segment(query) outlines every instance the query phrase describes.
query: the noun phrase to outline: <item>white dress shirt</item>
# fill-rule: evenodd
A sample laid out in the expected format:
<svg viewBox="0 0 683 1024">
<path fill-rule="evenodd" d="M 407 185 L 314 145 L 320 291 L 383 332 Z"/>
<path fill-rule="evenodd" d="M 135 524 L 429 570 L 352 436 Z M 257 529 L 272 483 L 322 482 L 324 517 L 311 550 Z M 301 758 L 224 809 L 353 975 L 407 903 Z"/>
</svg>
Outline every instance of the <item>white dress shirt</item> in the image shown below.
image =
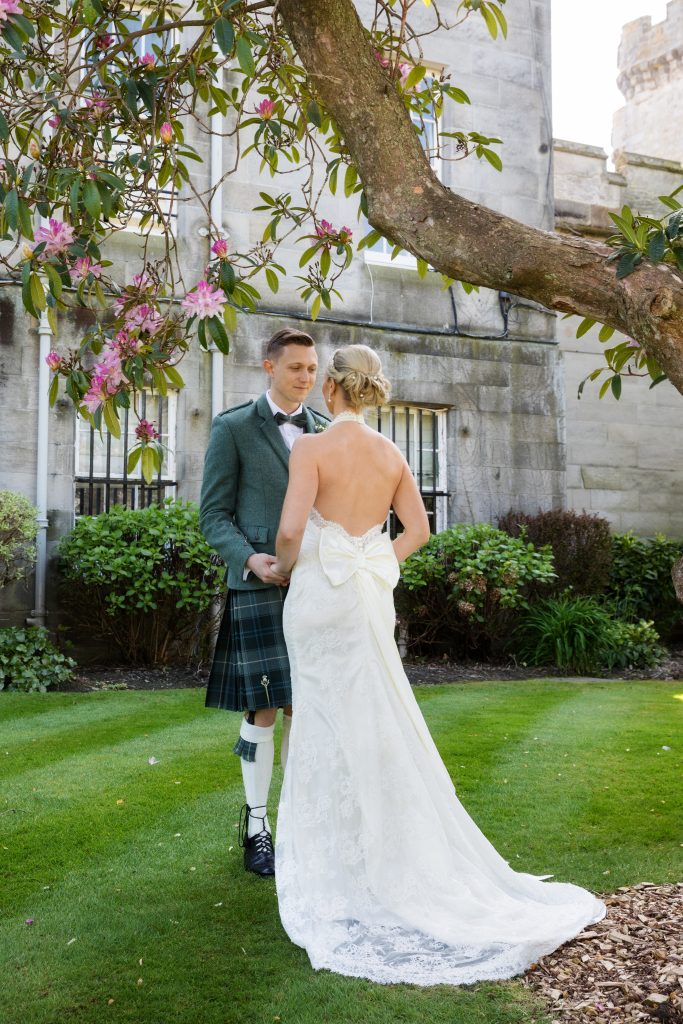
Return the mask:
<svg viewBox="0 0 683 1024">
<path fill-rule="evenodd" d="M 304 428 L 291 423 L 284 423 L 279 425 L 280 432 L 287 447 L 291 450 L 295 441 L 300 435 L 304 433 Z M 274 416 L 278 411 L 284 415 L 297 415 L 303 411 L 303 405 L 301 404 L 292 413 L 287 413 L 275 404 L 271 396 L 270 391 L 266 391 L 266 397 L 269 405 Z"/>
</svg>

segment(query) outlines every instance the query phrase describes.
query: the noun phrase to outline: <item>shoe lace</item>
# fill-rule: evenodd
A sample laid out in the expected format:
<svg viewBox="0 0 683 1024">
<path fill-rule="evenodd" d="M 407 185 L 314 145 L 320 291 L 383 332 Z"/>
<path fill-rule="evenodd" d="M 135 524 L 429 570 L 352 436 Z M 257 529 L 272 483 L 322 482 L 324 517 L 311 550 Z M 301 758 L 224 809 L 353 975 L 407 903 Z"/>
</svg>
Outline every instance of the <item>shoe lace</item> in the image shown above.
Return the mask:
<svg viewBox="0 0 683 1024">
<path fill-rule="evenodd" d="M 239 846 L 243 848 L 246 844 L 248 836 L 248 828 L 250 817 L 256 819 L 260 819 L 263 826 L 265 821 L 266 813 L 266 809 L 264 805 L 264 815 L 259 815 L 254 813 L 255 808 L 251 808 L 248 804 L 244 804 L 240 810 L 239 829 Z M 269 832 L 263 827 L 261 831 L 251 838 L 252 840 L 262 842 L 261 836 L 266 836 L 271 843 L 270 848 L 272 851 L 272 841 Z M 261 846 L 257 844 L 257 849 L 262 852 Z"/>
<path fill-rule="evenodd" d="M 261 832 L 256 834 L 252 839 L 258 854 L 271 854 L 273 851 L 272 837 L 268 831 L 264 830 Z"/>
</svg>

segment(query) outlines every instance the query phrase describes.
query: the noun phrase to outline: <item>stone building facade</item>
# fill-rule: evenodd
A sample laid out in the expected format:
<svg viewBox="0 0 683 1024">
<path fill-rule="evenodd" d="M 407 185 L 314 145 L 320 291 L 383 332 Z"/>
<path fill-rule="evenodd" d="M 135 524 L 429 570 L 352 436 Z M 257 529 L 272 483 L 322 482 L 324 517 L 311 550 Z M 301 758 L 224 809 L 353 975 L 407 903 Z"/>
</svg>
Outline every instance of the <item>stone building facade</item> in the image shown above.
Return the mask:
<svg viewBox="0 0 683 1024">
<path fill-rule="evenodd" d="M 420 281 L 411 257 L 391 262 L 381 247 L 356 258 L 342 281 L 344 301 L 313 324 L 294 288 L 300 250 L 283 246 L 277 254 L 289 273 L 276 297 L 265 296 L 257 314 L 241 315 L 228 358 L 195 350 L 182 362 L 186 388 L 159 410 L 172 454 L 163 470 L 162 490 L 196 500 L 213 411 L 255 397 L 266 385 L 261 363 L 264 341 L 285 322 L 310 331 L 316 339 L 321 363 L 339 345 L 361 341 L 377 349 L 394 386 L 392 401 L 375 425 L 394 436 L 408 453 L 436 530 L 459 521 L 491 521 L 510 508 L 584 507 L 610 515 L 615 526 L 683 532 L 677 513 L 680 478 L 673 458 L 650 452 L 656 441 L 655 426 L 665 415 L 670 437 L 679 438 L 683 425 L 672 389 L 633 392 L 644 428 L 649 415 L 651 430 L 633 439 L 634 414 L 624 398 L 618 410 L 592 393 L 575 403 L 576 381 L 596 363 L 594 349 L 575 342 L 570 324 L 536 304 L 487 290 L 467 296 L 460 285 L 444 291 L 436 273 Z M 452 106 L 444 115 L 443 129 L 477 130 L 503 139 L 504 174 L 475 159 L 441 164 L 442 180 L 462 194 L 539 228 L 563 227 L 599 235 L 607 229 L 607 208 L 617 208 L 626 192 L 626 172 L 607 173 L 603 154 L 570 144 L 553 144 L 550 95 L 550 0 L 530 0 L 526 5 L 510 5 L 508 41 L 493 43 L 480 19 L 471 19 L 457 31 L 429 36 L 425 57 L 433 66 L 445 68 L 472 99 L 472 107 Z M 71 529 L 75 515 L 123 498 L 130 503 L 145 500 L 138 481 L 121 481 L 122 455 L 78 424 L 69 401 L 61 398 L 49 415 L 47 553 L 52 560 L 59 538 Z M 24 314 L 17 290 L 3 285 L 0 298 L 0 485 L 36 499 L 39 341 L 35 324 Z M 233 249 L 242 249 L 261 237 L 265 221 L 251 212 L 261 188 L 273 188 L 271 179 L 259 179 L 257 155 L 251 153 L 225 183 L 219 200 L 222 222 Z M 201 205 L 188 201 L 178 208 L 177 237 L 190 288 L 208 259 L 208 223 Z M 676 174 L 670 165 L 628 155 L 629 195 L 655 195 L 660 182 Z M 206 188 L 217 166 L 229 167 L 234 156 L 230 140 L 217 146 L 204 136 L 194 140 L 206 160 L 194 173 L 197 185 Z M 37 610 L 30 582 L 0 595 L 0 623 L 19 622 Z M 138 271 L 139 237 L 124 231 L 109 252 L 123 281 Z M 326 199 L 320 216 L 364 234 L 354 202 L 339 195 Z M 76 315 L 63 318 L 57 348 L 75 344 L 86 323 Z M 47 622 L 54 624 L 58 604 L 52 571 L 48 573 Z M 656 520 L 645 500 L 656 485 L 663 505 Z M 319 384 L 311 397 L 312 406 L 323 409 Z M 369 0 L 359 0 L 358 8 L 369 10 Z M 557 200 L 552 185 L 555 156 Z"/>
</svg>

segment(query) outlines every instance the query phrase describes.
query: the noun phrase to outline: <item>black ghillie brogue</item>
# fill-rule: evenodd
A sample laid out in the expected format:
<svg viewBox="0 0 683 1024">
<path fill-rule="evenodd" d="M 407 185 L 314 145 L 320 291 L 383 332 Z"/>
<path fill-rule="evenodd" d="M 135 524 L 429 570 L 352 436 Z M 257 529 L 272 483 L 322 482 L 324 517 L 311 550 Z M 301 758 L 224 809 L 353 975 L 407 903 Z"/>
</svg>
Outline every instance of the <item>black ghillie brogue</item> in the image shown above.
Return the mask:
<svg viewBox="0 0 683 1024">
<path fill-rule="evenodd" d="M 265 821 L 265 815 L 254 814 L 254 810 L 245 804 L 242 808 L 240 818 L 240 833 L 239 844 L 244 850 L 244 869 L 264 877 L 271 877 L 275 874 L 274 851 L 271 833 L 264 827 L 252 837 L 248 836 L 248 828 L 250 817 L 261 820 L 262 826 Z"/>
</svg>

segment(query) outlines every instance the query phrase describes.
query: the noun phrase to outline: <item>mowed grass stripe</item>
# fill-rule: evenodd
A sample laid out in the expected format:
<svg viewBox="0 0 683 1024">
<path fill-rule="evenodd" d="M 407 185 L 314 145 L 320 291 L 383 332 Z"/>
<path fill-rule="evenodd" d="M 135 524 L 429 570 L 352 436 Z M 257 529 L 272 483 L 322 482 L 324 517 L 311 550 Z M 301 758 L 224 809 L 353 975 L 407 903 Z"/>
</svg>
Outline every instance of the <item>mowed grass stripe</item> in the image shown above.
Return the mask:
<svg viewBox="0 0 683 1024">
<path fill-rule="evenodd" d="M 29 768 L 34 769 L 63 757 L 94 749 L 99 745 L 111 745 L 113 736 L 116 742 L 199 718 L 203 711 L 203 691 L 185 690 L 177 693 L 177 700 L 169 700 L 170 693 L 118 693 L 72 695 L 68 705 L 27 718 L 21 717 L 14 723 L 7 717 L 0 732 L 0 760 L 5 778 Z M 44 702 L 53 696 L 59 699 L 68 695 L 25 695 L 24 700 Z"/>
<path fill-rule="evenodd" d="M 180 808 L 199 793 L 211 792 L 241 781 L 239 763 L 220 725 L 228 718 L 208 715 L 147 737 L 113 744 L 109 752 L 98 750 L 92 759 L 83 753 L 12 779 L 2 813 L 3 830 L 2 875 L 11 882 L 16 898 L 20 900 L 36 886 L 50 883 L 70 869 L 97 855 L 105 855 L 109 847 L 127 843 L 137 829 L 148 826 L 170 809 Z M 148 756 L 157 756 L 159 764 L 148 765 Z M 2 899 L 2 913 L 11 908 L 7 900 Z M 53 851 L 50 860 L 46 862 L 45 849 Z M 48 863 L 51 875 L 46 877 Z"/>
<path fill-rule="evenodd" d="M 578 685 L 571 702 L 535 721 L 525 740 L 500 743 L 498 761 L 485 786 L 476 785 L 465 804 L 488 836 L 517 869 L 543 874 L 553 872 L 558 879 L 570 880 L 593 889 L 610 890 L 632 879 L 647 846 L 654 851 L 648 862 L 650 872 L 661 882 L 678 880 L 683 874 L 679 811 L 675 794 L 680 783 L 682 729 L 669 716 L 677 684 L 644 682 L 624 685 L 615 683 Z M 678 735 L 678 755 L 667 759 L 652 737 L 668 730 L 671 737 Z M 654 813 L 643 815 L 643 804 L 655 802 Z M 499 791 L 508 795 L 505 801 L 499 800 Z"/>
<path fill-rule="evenodd" d="M 324 973 L 313 974 L 304 952 L 291 944 L 280 926 L 274 884 L 243 873 L 238 846 L 226 840 L 226 820 L 233 828 L 241 797 L 237 785 L 224 794 L 204 794 L 178 812 L 155 823 L 154 829 L 139 832 L 129 847 L 69 875 L 57 887 L 37 895 L 21 912 L 30 913 L 36 923 L 28 930 L 17 917 L 0 929 L 3 976 L 12 978 L 11 988 L 32 1002 L 31 1024 L 55 1024 L 64 1020 L 97 1021 L 104 1012 L 114 1021 L 203 1021 L 227 1024 L 280 1017 L 283 1021 L 336 1019 L 341 1021 L 430 1020 L 451 1024 L 455 1021 L 523 1022 L 534 1002 L 518 985 L 488 986 L 489 996 L 483 1001 L 469 990 L 441 988 L 420 991 L 404 985 L 388 989 Z M 497 1007 L 495 1019 L 484 1013 L 484 1007 Z M 169 1000 L 168 971 L 172 972 L 173 997 Z"/>
</svg>

